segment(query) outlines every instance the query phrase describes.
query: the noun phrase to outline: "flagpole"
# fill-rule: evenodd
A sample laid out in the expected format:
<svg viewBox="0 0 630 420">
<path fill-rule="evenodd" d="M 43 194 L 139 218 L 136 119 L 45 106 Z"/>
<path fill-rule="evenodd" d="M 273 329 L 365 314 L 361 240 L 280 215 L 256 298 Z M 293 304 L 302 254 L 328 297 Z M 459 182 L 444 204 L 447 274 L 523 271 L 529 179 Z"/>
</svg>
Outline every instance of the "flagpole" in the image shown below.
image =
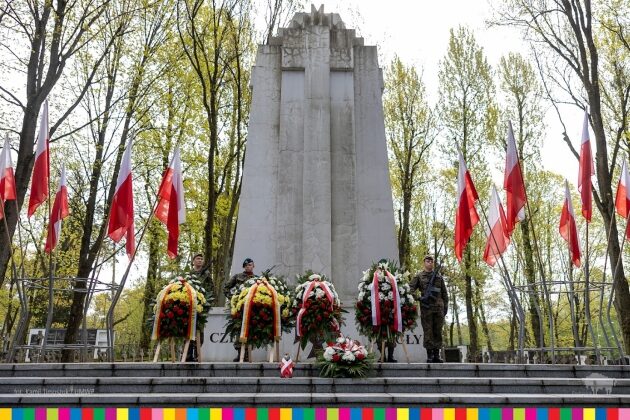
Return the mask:
<svg viewBox="0 0 630 420">
<path fill-rule="evenodd" d="M 573 265 L 570 244 L 571 243 L 567 242 L 567 246 L 568 260 L 567 259 L 568 293 L 569 303 L 573 334 L 574 338 L 574 344 L 577 350 L 578 347 L 583 347 L 580 339 L 576 321 L 575 316 L 575 302 L 574 304 L 575 293 L 573 279 Z M 581 360 L 582 359 L 578 360 L 578 364 L 581 364 Z"/>
<path fill-rule="evenodd" d="M 627 236 L 625 232 L 624 232 L 621 245 L 619 257 L 616 265 L 612 271 L 612 279 L 611 294 L 609 298 L 608 306 L 607 311 L 607 319 L 610 327 L 611 327 L 616 344 L 619 351 L 622 364 L 626 364 L 625 352 L 615 332 L 610 314 L 614 295 L 615 291 L 616 279 L 616 275 L 619 268 L 621 266 L 623 250 L 626 242 Z M 628 223 L 630 223 L 630 212 L 626 220 L 626 231 L 628 228 Z M 611 220 L 611 224 L 610 231 L 612 231 L 612 223 L 615 217 L 614 212 Z M 604 273 L 605 276 L 605 270 Z"/>
<path fill-rule="evenodd" d="M 39 361 L 39 357 L 44 356 L 49 332 L 52 324 L 54 299 L 53 298 L 54 293 L 53 280 L 54 273 L 53 256 L 54 248 L 49 253 L 49 265 L 48 304 L 48 308 L 44 336 L 41 351 L 38 357 L 38 363 Z M 48 213 L 48 229 L 50 229 L 50 224 L 52 219 L 50 197 L 51 197 L 50 180 L 50 148 L 48 145 L 48 153 L 47 151 L 48 159 L 48 177 L 47 181 L 48 185 L 47 207 Z"/>
<path fill-rule="evenodd" d="M 108 332 L 113 330 L 113 323 L 112 321 L 114 309 L 124 287 L 133 262 L 137 253 L 143 238 L 154 214 L 156 210 L 159 199 L 158 194 L 151 205 L 152 210 L 145 222 L 140 232 L 140 236 L 123 275 L 119 284 L 118 289 L 113 297 L 107 316 Z M 109 353 L 109 361 L 114 362 L 113 342 L 109 336 L 110 343 L 112 343 L 111 348 L 108 349 Z"/>
<path fill-rule="evenodd" d="M 542 258 L 539 247 L 536 233 L 535 224 L 531 222 L 532 235 L 540 272 L 543 291 L 545 298 L 545 303 L 549 312 L 548 316 L 550 332 L 550 341 L 551 347 L 552 363 L 555 364 L 555 335 L 553 321 L 552 308 L 543 265 L 542 264 Z M 531 209 L 528 201 L 526 201 L 526 206 L 529 220 L 533 221 Z"/>
<path fill-rule="evenodd" d="M 521 170 L 516 143 L 511 122 L 509 120 L 508 125 L 508 134 L 506 152 L 506 163 L 504 187 L 507 193 L 510 193 L 507 186 L 508 172 L 510 168 L 510 176 L 516 167 L 522 184 L 524 204 L 527 206 L 527 211 L 530 215 L 522 223 L 533 221 L 532 213 L 526 196 L 524 176 Z M 554 330 L 551 301 L 547 287 L 542 261 L 533 223 L 531 223 L 533 240 L 538 259 L 541 276 L 541 282 L 543 290 L 545 302 L 549 313 L 549 323 L 552 359 L 555 364 L 555 345 Z M 532 289 L 531 293 L 528 289 L 528 294 L 533 295 L 534 299 L 535 309 L 538 314 L 539 320 L 539 335 L 541 355 L 544 354 L 544 334 L 543 321 L 544 313 L 541 313 L 537 292 L 534 295 L 536 282 L 533 278 L 533 283 L 527 285 Z M 511 219 L 510 223 L 514 224 L 511 229 L 515 228 L 516 223 L 520 218 L 518 214 L 511 214 Z M 519 213 L 524 208 L 520 207 Z"/>
<path fill-rule="evenodd" d="M 589 283 L 590 279 L 589 260 L 589 226 L 590 224 L 587 220 L 586 227 L 586 234 L 585 257 L 585 263 L 584 267 L 585 273 L 585 310 L 586 320 L 588 324 L 589 331 L 593 345 L 598 364 L 601 364 L 600 353 L 598 344 L 595 339 L 594 331 L 592 326 L 590 310 L 590 287 Z"/>
<path fill-rule="evenodd" d="M 12 272 L 13 272 L 12 281 L 17 283 L 17 268 L 15 263 L 12 243 L 12 239 L 10 234 L 7 220 L 6 207 L 4 204 L 4 200 L 0 198 L 0 210 L 4 216 L 3 217 L 3 221 L 7 237 L 7 241 L 9 254 L 9 258 L 11 262 Z M 7 312 L 7 318 L 11 314 Z"/>
<path fill-rule="evenodd" d="M 500 252 L 499 258 L 503 267 L 504 275 L 504 280 L 508 294 L 512 296 L 512 301 L 516 304 L 519 317 L 519 359 L 523 364 L 524 348 L 524 312 L 520 300 L 519 300 L 512 282 L 510 278 L 508 269 L 502 254 Z M 498 250 L 498 244 L 489 222 L 485 211 L 481 205 L 480 207 L 482 215 L 489 229 L 490 235 Z"/>
</svg>

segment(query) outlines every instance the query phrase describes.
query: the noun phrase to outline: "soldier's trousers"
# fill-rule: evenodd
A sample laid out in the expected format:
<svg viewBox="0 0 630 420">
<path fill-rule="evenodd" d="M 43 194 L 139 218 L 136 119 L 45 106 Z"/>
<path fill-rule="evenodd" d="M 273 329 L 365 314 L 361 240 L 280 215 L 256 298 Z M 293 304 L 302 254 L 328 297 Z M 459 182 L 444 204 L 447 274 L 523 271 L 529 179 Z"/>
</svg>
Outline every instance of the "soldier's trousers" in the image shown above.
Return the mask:
<svg viewBox="0 0 630 420">
<path fill-rule="evenodd" d="M 421 323 L 423 330 L 423 342 L 424 346 L 427 351 L 431 350 L 442 349 L 442 332 L 445 318 L 442 309 L 435 310 L 422 308 L 421 311 Z"/>
</svg>

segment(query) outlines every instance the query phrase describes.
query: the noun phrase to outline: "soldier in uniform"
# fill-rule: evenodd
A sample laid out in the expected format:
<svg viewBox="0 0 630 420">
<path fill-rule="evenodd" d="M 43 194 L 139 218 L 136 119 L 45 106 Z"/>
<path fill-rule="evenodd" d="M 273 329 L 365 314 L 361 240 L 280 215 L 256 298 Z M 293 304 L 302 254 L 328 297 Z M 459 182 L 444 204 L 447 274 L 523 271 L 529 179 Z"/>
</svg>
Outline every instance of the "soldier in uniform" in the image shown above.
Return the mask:
<svg viewBox="0 0 630 420">
<path fill-rule="evenodd" d="M 229 302 L 234 292 L 235 288 L 243 283 L 249 279 L 255 276 L 253 272 L 255 266 L 254 261 L 250 258 L 246 258 L 243 262 L 243 267 L 244 271 L 242 273 L 238 273 L 232 276 L 229 280 L 224 286 L 223 291 L 227 301 Z M 241 344 L 238 340 L 234 343 L 234 347 L 237 351 L 237 357 L 232 361 L 237 362 L 240 360 L 240 352 Z M 249 361 L 249 356 L 246 352 L 245 357 L 245 361 Z"/>
<path fill-rule="evenodd" d="M 423 328 L 424 336 L 423 344 L 427 352 L 427 362 L 440 363 L 444 362 L 440 358 L 440 351 L 442 347 L 442 333 L 445 316 L 448 310 L 448 296 L 446 286 L 443 278 L 438 272 L 434 272 L 434 261 L 432 255 L 426 255 L 424 259 L 424 270 L 414 276 L 410 285 L 412 293 L 419 294 L 421 310 L 421 323 Z M 431 288 L 427 291 L 430 286 L 432 277 L 435 276 Z"/>
<path fill-rule="evenodd" d="M 214 297 L 214 285 L 209 268 L 205 263 L 204 256 L 202 253 L 198 253 L 193 257 L 191 270 L 188 277 L 197 279 L 205 290 L 207 295 Z M 186 361 L 198 362 L 197 347 L 198 346 L 190 344 L 188 351 Z M 204 341 L 203 330 L 200 335 L 200 346 L 202 346 Z"/>
<path fill-rule="evenodd" d="M 202 253 L 198 253 L 193 257 L 192 264 L 192 268 L 189 275 L 199 281 L 205 290 L 207 294 L 211 295 L 212 297 L 216 297 L 214 293 L 214 285 L 209 268 L 205 264 L 204 256 Z"/>
</svg>

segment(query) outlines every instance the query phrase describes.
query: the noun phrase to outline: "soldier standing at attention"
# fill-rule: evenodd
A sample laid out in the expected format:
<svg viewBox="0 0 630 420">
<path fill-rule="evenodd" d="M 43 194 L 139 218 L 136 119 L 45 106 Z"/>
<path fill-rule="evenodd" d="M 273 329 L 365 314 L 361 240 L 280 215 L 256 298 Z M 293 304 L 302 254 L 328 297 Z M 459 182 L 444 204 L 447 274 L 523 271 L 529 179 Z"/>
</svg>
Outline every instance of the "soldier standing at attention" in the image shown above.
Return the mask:
<svg viewBox="0 0 630 420">
<path fill-rule="evenodd" d="M 204 255 L 202 253 L 198 253 L 193 257 L 192 264 L 192 268 L 188 276 L 195 279 L 200 282 L 206 293 L 214 298 L 214 285 L 209 268 L 205 263 Z M 197 353 L 197 345 L 190 344 L 188 351 L 186 361 L 191 362 L 199 362 L 199 356 Z M 200 347 L 203 345 L 204 339 L 203 331 L 201 331 L 200 338 Z"/>
<path fill-rule="evenodd" d="M 231 301 L 232 295 L 237 291 L 236 287 L 240 285 L 249 279 L 255 276 L 253 272 L 255 267 L 254 262 L 251 258 L 246 258 L 243 262 L 243 267 L 244 271 L 242 273 L 238 273 L 232 276 L 229 280 L 224 286 L 223 291 L 227 302 Z M 232 361 L 237 362 L 241 359 L 239 358 L 240 352 L 241 344 L 238 340 L 234 343 L 234 347 L 237 352 L 237 357 Z M 246 352 L 244 359 L 245 361 L 249 361 L 249 356 Z"/>
<path fill-rule="evenodd" d="M 424 336 L 423 343 L 427 353 L 427 362 L 440 363 L 444 362 L 440 359 L 440 351 L 442 347 L 442 333 L 444 322 L 448 309 L 448 296 L 446 286 L 442 277 L 437 271 L 434 271 L 434 261 L 431 255 L 424 256 L 424 270 L 414 276 L 410 284 L 412 293 L 419 293 L 421 312 L 421 322 L 423 329 Z"/>
</svg>

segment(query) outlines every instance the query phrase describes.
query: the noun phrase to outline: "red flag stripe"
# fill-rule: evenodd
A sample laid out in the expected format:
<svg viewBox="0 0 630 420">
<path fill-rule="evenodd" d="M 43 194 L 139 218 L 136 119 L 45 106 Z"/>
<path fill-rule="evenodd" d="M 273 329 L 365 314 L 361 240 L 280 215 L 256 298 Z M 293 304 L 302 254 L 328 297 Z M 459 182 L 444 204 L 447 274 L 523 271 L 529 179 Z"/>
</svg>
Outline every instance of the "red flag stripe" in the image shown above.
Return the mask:
<svg viewBox="0 0 630 420">
<path fill-rule="evenodd" d="M 491 199 L 489 211 L 489 231 L 483 258 L 486 263 L 491 266 L 494 266 L 497 260 L 506 250 L 510 241 L 507 231 L 507 223 L 505 213 L 499 199 L 497 192 L 493 185 L 491 195 Z"/>
<path fill-rule="evenodd" d="M 587 110 L 585 110 L 583 125 L 583 129 L 580 152 L 578 183 L 578 189 L 581 195 L 582 209 L 582 214 L 588 223 L 591 221 L 592 213 L 592 182 L 591 178 L 594 173 L 594 169 L 588 125 L 589 125 Z"/>
<path fill-rule="evenodd" d="M 559 231 L 562 237 L 567 241 L 572 261 L 576 267 L 580 267 L 581 263 L 581 254 L 577 229 L 576 222 L 567 181 L 565 181 L 565 199 L 561 215 L 559 227 Z"/>
<path fill-rule="evenodd" d="M 130 259 L 135 250 L 134 213 L 133 191 L 131 167 L 131 157 L 132 143 L 130 140 L 125 150 L 117 180 L 117 184 L 110 211 L 108 230 L 108 236 L 115 242 L 119 242 L 124 235 L 126 238 L 126 250 Z"/>
<path fill-rule="evenodd" d="M 51 212 L 45 249 L 46 253 L 51 253 L 57 245 L 60 235 L 62 220 L 69 215 L 68 195 L 66 179 L 65 167 L 62 166 L 59 188 L 56 194 L 54 203 Z"/>
<path fill-rule="evenodd" d="M 504 177 L 504 189 L 506 192 L 506 216 L 508 237 L 512 234 L 517 222 L 523 220 L 525 216 L 524 208 L 526 203 L 526 194 L 523 176 L 519 160 L 511 122 L 509 122 L 508 131 L 506 162 Z"/>
<path fill-rule="evenodd" d="M 16 192 L 14 172 L 11 156 L 10 143 L 7 135 L 3 148 L 0 154 L 0 200 L 16 200 Z"/>
<path fill-rule="evenodd" d="M 159 198 L 158 204 L 155 212 L 156 218 L 165 224 L 169 233 L 168 242 L 168 253 L 169 257 L 174 258 L 178 255 L 179 225 L 185 222 L 185 207 L 183 185 L 183 177 L 179 149 L 175 149 L 170 165 L 163 177 L 158 194 Z"/>
<path fill-rule="evenodd" d="M 630 177 L 627 166 L 624 160 L 622 167 L 621 173 L 618 185 L 616 196 L 615 205 L 617 212 L 620 216 L 624 218 L 628 218 L 630 211 L 630 191 L 627 186 L 630 185 Z"/>
<path fill-rule="evenodd" d="M 475 203 L 478 199 L 478 195 L 466 166 L 463 156 L 459 153 L 458 193 L 458 203 L 456 212 L 455 229 L 455 253 L 458 260 L 461 261 L 463 256 L 463 251 L 472 234 L 474 226 L 478 223 L 479 219 L 477 212 L 475 208 Z"/>
<path fill-rule="evenodd" d="M 41 114 L 35 161 L 33 169 L 31 189 L 27 214 L 29 218 L 31 217 L 39 206 L 46 201 L 49 193 L 49 145 L 48 103 L 46 99 L 44 103 Z"/>
</svg>

